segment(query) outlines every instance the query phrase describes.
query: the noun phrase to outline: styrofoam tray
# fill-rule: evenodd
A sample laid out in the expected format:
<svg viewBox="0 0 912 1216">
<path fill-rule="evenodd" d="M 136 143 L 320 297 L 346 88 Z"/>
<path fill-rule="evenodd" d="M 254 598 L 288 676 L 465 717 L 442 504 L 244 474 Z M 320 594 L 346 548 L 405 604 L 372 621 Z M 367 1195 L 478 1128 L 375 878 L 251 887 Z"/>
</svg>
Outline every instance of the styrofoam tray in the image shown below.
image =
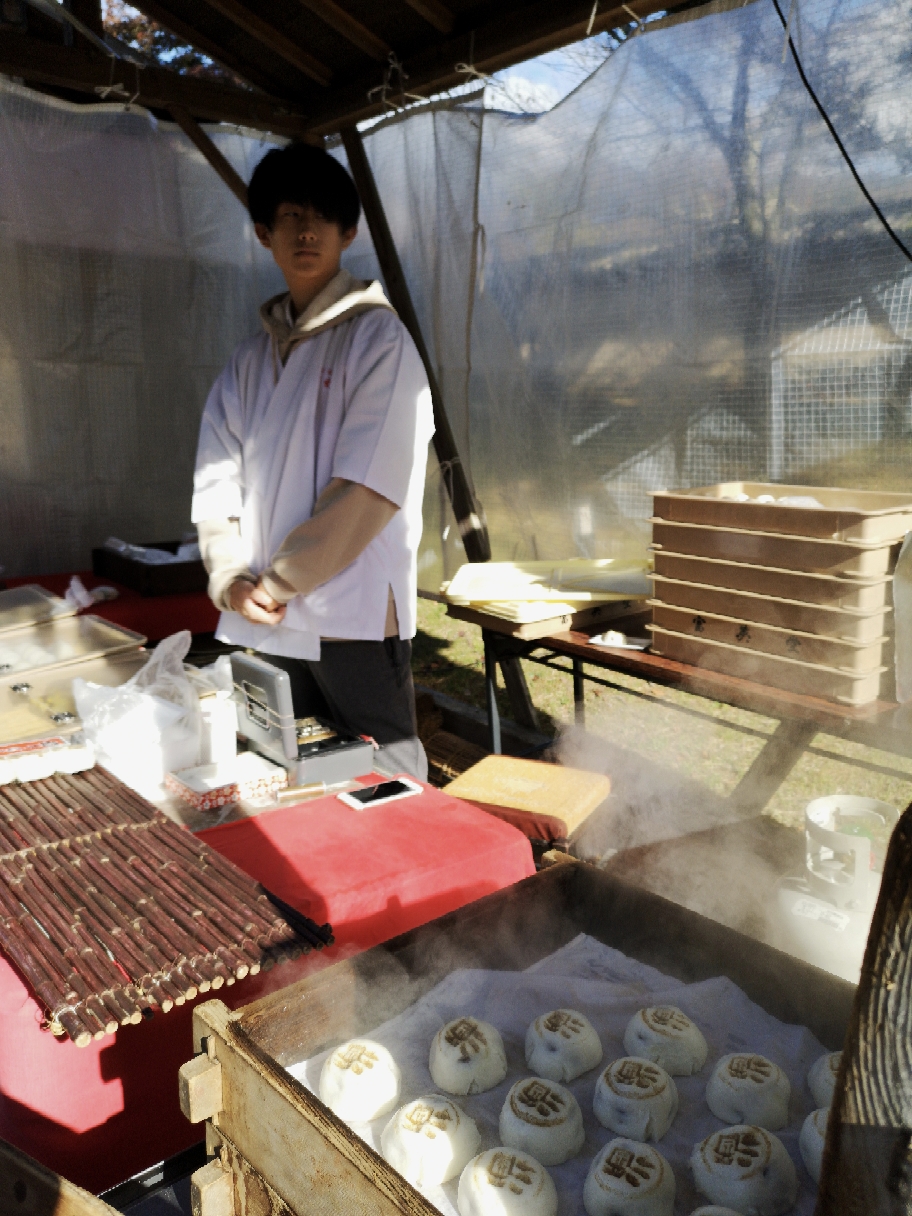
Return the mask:
<svg viewBox="0 0 912 1216">
<path fill-rule="evenodd" d="M 678 553 L 796 571 L 846 577 L 877 578 L 893 572 L 901 543 L 872 543 L 850 542 L 695 524 L 672 522 L 653 518 L 653 544 Z"/>
<path fill-rule="evenodd" d="M 686 490 L 664 491 L 654 494 L 654 515 L 667 520 L 842 540 L 890 542 L 901 539 L 912 527 L 912 494 L 745 482 L 729 482 Z M 821 508 L 796 507 L 777 503 L 738 502 L 731 500 L 743 493 L 754 499 L 761 495 L 770 495 L 777 499 L 785 497 L 811 497 L 822 503 Z"/>
<path fill-rule="evenodd" d="M 731 644 L 747 651 L 754 651 L 826 666 L 854 673 L 880 671 L 883 665 L 892 660 L 892 640 L 884 636 L 867 643 L 861 643 L 817 636 L 813 634 L 745 621 L 728 616 L 697 612 L 684 608 L 670 606 L 657 601 L 651 601 L 654 612 L 654 624 L 662 629 L 703 639 Z"/>
<path fill-rule="evenodd" d="M 893 631 L 892 609 L 886 606 L 867 612 L 856 609 L 798 602 L 794 600 L 653 576 L 655 601 L 681 608 L 775 626 L 788 630 L 868 644 Z"/>
<path fill-rule="evenodd" d="M 779 597 L 811 604 L 820 604 L 873 612 L 892 604 L 892 576 L 885 576 L 873 581 L 803 573 L 728 561 L 695 557 L 662 550 L 655 550 L 655 573 L 668 578 Z"/>
<path fill-rule="evenodd" d="M 653 652 L 680 662 L 771 687 L 823 698 L 854 706 L 864 705 L 877 700 L 881 693 L 881 677 L 885 667 L 861 674 L 742 649 L 736 645 L 683 635 L 652 625 Z"/>
</svg>

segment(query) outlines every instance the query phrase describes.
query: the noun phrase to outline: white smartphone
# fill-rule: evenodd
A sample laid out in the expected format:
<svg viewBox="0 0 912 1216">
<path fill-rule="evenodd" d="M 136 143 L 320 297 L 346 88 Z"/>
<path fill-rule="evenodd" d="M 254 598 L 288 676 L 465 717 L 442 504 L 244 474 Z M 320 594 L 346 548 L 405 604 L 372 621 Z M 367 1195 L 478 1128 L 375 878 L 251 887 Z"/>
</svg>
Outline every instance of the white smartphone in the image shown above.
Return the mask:
<svg viewBox="0 0 912 1216">
<path fill-rule="evenodd" d="M 420 794 L 424 792 L 422 786 L 406 777 L 398 777 L 391 780 L 337 794 L 337 799 L 355 810 L 361 810 Z"/>
</svg>

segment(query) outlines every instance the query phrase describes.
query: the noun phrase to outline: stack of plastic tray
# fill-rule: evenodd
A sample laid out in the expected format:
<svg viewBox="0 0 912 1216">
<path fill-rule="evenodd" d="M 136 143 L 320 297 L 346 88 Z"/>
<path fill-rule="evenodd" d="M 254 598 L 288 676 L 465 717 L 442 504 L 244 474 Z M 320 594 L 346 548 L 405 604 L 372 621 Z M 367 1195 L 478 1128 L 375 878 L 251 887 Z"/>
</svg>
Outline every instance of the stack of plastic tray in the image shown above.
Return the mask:
<svg viewBox="0 0 912 1216">
<path fill-rule="evenodd" d="M 890 695 L 892 668 L 892 574 L 904 535 L 912 528 L 912 494 L 749 483 L 727 483 L 690 490 L 658 493 L 654 496 L 653 545 L 655 558 L 652 651 L 680 661 L 780 688 L 858 706 Z"/>
</svg>

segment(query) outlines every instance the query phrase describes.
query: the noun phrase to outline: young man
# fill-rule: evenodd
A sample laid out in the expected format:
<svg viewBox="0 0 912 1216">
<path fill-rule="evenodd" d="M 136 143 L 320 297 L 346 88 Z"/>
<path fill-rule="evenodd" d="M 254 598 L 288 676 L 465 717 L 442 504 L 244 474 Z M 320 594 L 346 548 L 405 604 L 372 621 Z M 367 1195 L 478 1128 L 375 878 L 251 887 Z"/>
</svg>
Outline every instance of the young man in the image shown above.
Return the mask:
<svg viewBox="0 0 912 1216">
<path fill-rule="evenodd" d="M 431 398 L 423 365 L 412 341 L 376 282 L 367 285 L 340 268 L 340 257 L 355 238 L 361 206 L 353 183 L 340 164 L 320 148 L 295 145 L 271 152 L 258 164 L 249 185 L 249 207 L 259 242 L 272 253 L 289 289 L 260 308 L 265 332 L 240 344 L 212 389 L 202 418 L 192 506 L 213 602 L 222 610 L 217 638 L 259 651 L 290 672 L 297 715 L 318 713 L 382 745 L 375 761 L 380 770 L 426 778 L 426 758 L 417 736 L 410 640 L 416 631 L 416 556 L 422 528 L 422 505 L 427 449 L 433 433 Z"/>
</svg>

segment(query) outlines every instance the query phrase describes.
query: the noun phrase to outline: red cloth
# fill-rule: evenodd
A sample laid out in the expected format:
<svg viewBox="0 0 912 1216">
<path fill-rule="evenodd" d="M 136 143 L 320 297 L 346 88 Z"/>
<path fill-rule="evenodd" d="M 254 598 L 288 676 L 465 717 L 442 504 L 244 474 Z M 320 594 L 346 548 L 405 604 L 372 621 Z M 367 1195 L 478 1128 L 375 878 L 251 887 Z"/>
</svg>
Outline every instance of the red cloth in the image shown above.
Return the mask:
<svg viewBox="0 0 912 1216">
<path fill-rule="evenodd" d="M 236 1008 L 313 972 L 530 875 L 534 870 L 529 842 L 512 827 L 429 786 L 422 795 L 356 813 L 332 796 L 205 831 L 201 837 L 278 895 L 320 923 L 333 923 L 337 945 L 212 994 Z M 16 971 L 0 955 L 0 1135 L 69 1179 L 97 1193 L 201 1139 L 201 1129 L 182 1118 L 177 1101 L 177 1070 L 192 1053 L 190 1004 L 80 1049 L 39 1029 L 40 1008 Z"/>
<path fill-rule="evenodd" d="M 80 571 L 79 576 L 88 590 L 101 585 L 115 586 L 121 594 L 117 600 L 97 604 L 89 611 L 94 615 L 144 635 L 150 642 L 156 642 L 181 630 L 187 629 L 192 633 L 212 633 L 216 630 L 219 614 L 204 592 L 186 594 L 143 597 L 136 591 L 96 576 L 89 571 Z M 27 584 L 37 584 L 62 597 L 73 575 L 67 573 L 5 579 L 9 587 Z"/>
<path fill-rule="evenodd" d="M 531 811 L 525 811 L 490 803 L 486 803 L 477 799 L 467 799 L 470 804 L 514 826 L 531 840 L 555 843 L 566 841 L 568 836 L 567 824 L 558 817 Z"/>
</svg>

